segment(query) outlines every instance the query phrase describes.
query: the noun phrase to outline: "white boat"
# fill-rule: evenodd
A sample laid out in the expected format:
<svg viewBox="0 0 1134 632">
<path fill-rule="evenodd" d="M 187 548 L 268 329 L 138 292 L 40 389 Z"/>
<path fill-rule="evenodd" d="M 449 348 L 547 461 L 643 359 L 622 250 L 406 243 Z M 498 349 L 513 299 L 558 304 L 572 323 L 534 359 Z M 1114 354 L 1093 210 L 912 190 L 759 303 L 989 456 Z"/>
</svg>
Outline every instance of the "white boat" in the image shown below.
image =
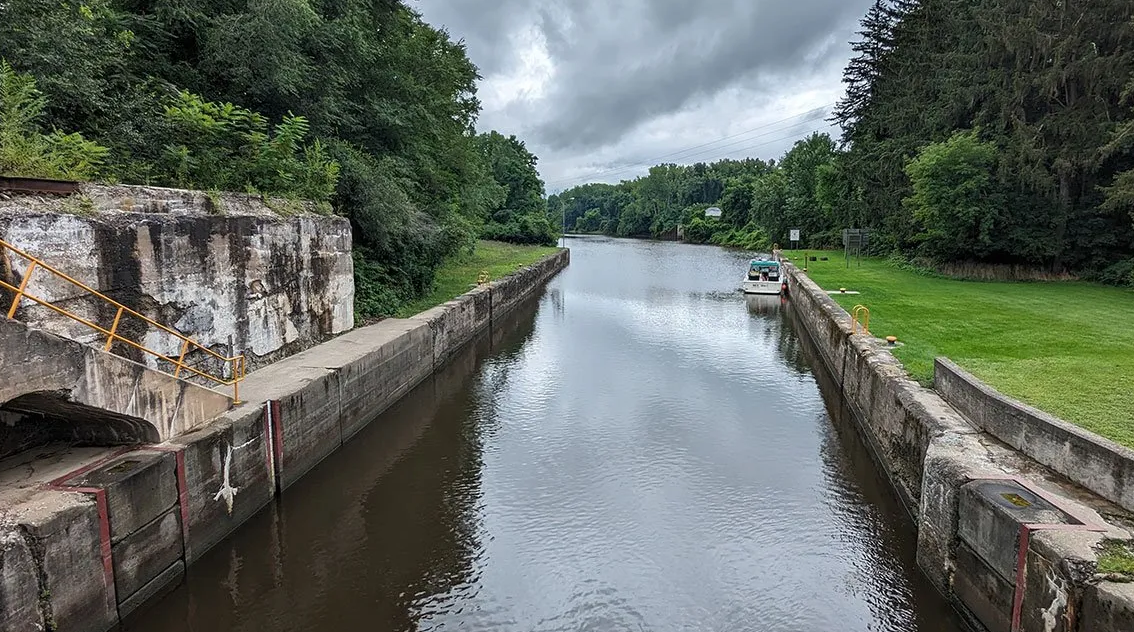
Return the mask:
<svg viewBox="0 0 1134 632">
<path fill-rule="evenodd" d="M 780 266 L 778 262 L 764 259 L 754 259 L 749 262 L 748 270 L 742 286 L 744 293 L 749 294 L 756 294 L 777 295 L 781 294 L 784 288 L 780 273 Z"/>
</svg>

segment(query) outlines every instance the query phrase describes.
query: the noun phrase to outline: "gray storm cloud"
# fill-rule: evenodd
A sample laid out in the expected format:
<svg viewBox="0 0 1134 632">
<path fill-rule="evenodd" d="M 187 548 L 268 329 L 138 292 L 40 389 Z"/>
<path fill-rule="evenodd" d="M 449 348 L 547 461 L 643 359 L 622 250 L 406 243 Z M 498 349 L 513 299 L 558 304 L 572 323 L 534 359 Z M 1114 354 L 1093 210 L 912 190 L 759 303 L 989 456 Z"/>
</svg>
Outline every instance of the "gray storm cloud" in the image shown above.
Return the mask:
<svg viewBox="0 0 1134 632">
<path fill-rule="evenodd" d="M 446 28 L 454 37 L 466 40 L 471 56 L 486 77 L 507 72 L 516 63 L 515 34 L 532 28 L 540 34 L 555 71 L 550 86 L 533 102 L 508 105 L 507 119 L 516 121 L 536 147 L 559 154 L 578 154 L 617 143 L 645 122 L 693 108 L 724 91 L 738 88 L 757 92 L 755 99 L 768 100 L 778 92 L 787 93 L 847 52 L 846 41 L 852 37 L 856 19 L 865 12 L 870 0 L 625 0 L 420 0 L 416 6 L 430 23 Z"/>
</svg>

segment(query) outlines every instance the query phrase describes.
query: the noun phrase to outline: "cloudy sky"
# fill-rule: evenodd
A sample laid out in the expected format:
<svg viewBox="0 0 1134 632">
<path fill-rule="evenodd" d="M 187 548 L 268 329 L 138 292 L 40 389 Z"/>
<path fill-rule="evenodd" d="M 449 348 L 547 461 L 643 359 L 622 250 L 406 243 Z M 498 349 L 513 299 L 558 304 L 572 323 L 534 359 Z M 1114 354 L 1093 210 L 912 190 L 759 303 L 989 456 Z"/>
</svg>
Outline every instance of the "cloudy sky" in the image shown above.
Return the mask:
<svg viewBox="0 0 1134 632">
<path fill-rule="evenodd" d="M 842 92 L 841 73 L 850 53 L 848 44 L 871 0 L 416 0 L 413 4 L 430 23 L 465 41 L 484 78 L 478 92 L 484 108 L 478 128 L 518 135 L 536 155 L 549 193 L 589 181 L 614 182 L 643 174 L 650 165 L 662 162 L 689 163 L 729 157 L 778 158 L 795 140 L 815 130 L 831 130 L 825 119 Z"/>
</svg>

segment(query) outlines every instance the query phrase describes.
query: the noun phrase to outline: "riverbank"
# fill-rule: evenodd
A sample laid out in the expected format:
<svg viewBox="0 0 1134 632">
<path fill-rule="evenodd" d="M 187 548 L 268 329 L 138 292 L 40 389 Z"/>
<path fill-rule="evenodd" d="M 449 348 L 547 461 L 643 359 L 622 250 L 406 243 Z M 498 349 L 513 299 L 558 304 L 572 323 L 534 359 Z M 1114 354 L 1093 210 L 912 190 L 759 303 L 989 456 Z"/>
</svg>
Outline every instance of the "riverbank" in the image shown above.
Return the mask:
<svg viewBox="0 0 1134 632">
<path fill-rule="evenodd" d="M 1016 437 L 1003 436 L 966 417 L 938 393 L 913 381 L 883 340 L 852 330 L 850 314 L 802 270 L 787 262 L 783 267 L 790 286 L 792 312 L 813 341 L 817 358 L 826 368 L 846 412 L 857 424 L 876 461 L 914 517 L 918 530 L 917 566 L 976 624 L 997 632 L 1071 630 L 1126 631 L 1134 614 L 1134 584 L 1114 581 L 1099 573 L 1099 559 L 1111 539 L 1129 540 L 1134 523 L 1128 510 L 1134 498 L 1121 448 L 1088 441 L 1004 408 L 999 418 L 1019 424 Z M 875 335 L 887 335 L 872 319 L 871 328 Z M 1068 483 L 1068 476 L 1100 495 Z M 1064 459 L 1046 459 L 1055 453 Z M 965 393 L 974 400 L 980 393 Z"/>
<path fill-rule="evenodd" d="M 352 331 L 248 375 L 241 390 L 245 401 L 200 430 L 158 445 L 121 448 L 76 448 L 61 445 L 49 446 L 0 463 L 0 630 L 54 629 L 79 632 L 102 632 L 185 576 L 186 568 L 260 510 L 421 381 L 445 365 L 452 355 L 481 332 L 492 329 L 569 263 L 569 251 L 561 250 L 531 265 L 408 319 L 391 319 Z"/>
<path fill-rule="evenodd" d="M 1003 393 L 1126 446 L 1134 448 L 1134 407 L 1130 407 L 1129 394 L 1134 391 L 1134 327 L 1134 291 L 1080 282 L 984 282 L 951 280 L 901 269 L 882 259 L 864 257 L 847 268 L 841 252 L 809 251 L 810 256 L 827 256 L 829 261 L 807 261 L 807 274 L 826 291 L 846 287 L 861 294 L 832 296 L 846 310 L 860 303 L 870 309 L 870 330 L 878 336 L 895 335 L 903 344 L 893 352 L 914 379 L 925 385 L 933 384 L 935 358 L 943 355 Z M 784 256 L 802 261 L 803 252 L 783 252 Z"/>
<path fill-rule="evenodd" d="M 482 271 L 487 271 L 490 280 L 500 279 L 523 267 L 531 265 L 543 258 L 552 255 L 560 249 L 553 247 L 519 245 L 501 242 L 483 240 L 478 243 L 475 252 L 457 257 L 447 262 L 438 269 L 435 278 L 434 290 L 427 295 L 399 309 L 395 316 L 399 318 L 406 318 L 451 300 L 467 292 L 476 285 Z"/>
</svg>

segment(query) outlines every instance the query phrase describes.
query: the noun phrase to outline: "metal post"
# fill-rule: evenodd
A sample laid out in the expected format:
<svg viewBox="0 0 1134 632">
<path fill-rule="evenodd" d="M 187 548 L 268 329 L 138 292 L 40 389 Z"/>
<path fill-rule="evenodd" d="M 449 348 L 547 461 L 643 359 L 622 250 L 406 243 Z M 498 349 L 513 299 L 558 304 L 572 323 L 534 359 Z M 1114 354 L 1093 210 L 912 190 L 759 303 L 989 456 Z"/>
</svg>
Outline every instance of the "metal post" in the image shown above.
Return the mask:
<svg viewBox="0 0 1134 632">
<path fill-rule="evenodd" d="M 116 331 L 123 313 L 123 308 L 119 306 L 104 348 L 104 352 L 109 352 L 116 337 Z"/>
<path fill-rule="evenodd" d="M 189 338 L 185 338 L 183 343 L 177 365 L 174 373 L 174 377 L 179 377 L 180 372 L 183 366 L 185 356 L 188 350 L 190 342 Z"/>
<path fill-rule="evenodd" d="M 26 271 L 7 314 L 7 318 L 12 319 L 14 317 L 21 299 L 24 294 L 32 273 L 36 266 L 36 261 L 31 261 Z"/>
</svg>

